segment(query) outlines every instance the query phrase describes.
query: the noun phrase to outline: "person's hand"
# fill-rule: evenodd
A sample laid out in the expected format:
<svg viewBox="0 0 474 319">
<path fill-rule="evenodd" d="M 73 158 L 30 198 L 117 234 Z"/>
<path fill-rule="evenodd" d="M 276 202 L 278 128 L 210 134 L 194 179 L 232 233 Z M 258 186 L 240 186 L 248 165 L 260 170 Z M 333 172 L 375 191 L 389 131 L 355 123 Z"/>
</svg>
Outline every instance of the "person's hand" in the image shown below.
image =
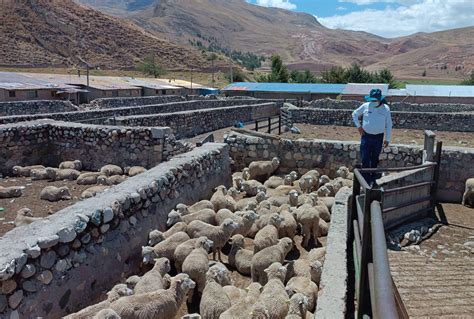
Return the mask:
<svg viewBox="0 0 474 319">
<path fill-rule="evenodd" d="M 358 130 L 361 136 L 364 135 L 365 132 L 363 128 L 361 127 L 359 127 Z"/>
<path fill-rule="evenodd" d="M 385 141 L 384 140 L 383 145 L 385 148 L 389 146 L 390 142 L 389 144 L 389 141 Z"/>
</svg>

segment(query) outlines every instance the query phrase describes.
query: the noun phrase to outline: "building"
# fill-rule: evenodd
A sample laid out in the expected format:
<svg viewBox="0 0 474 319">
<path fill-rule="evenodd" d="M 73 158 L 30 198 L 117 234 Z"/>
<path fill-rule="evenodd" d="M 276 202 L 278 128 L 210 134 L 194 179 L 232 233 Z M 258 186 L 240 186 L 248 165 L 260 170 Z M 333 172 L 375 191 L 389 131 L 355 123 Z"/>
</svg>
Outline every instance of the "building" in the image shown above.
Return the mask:
<svg viewBox="0 0 474 319">
<path fill-rule="evenodd" d="M 78 102 L 81 94 L 86 91 L 77 86 L 57 83 L 39 78 L 34 75 L 9 72 L 0 72 L 0 102 L 9 102 L 29 100 L 68 100 L 74 103 Z"/>
<path fill-rule="evenodd" d="M 142 96 L 173 95 L 185 95 L 185 89 L 181 87 L 172 85 L 166 84 L 161 81 L 156 79 L 146 78 L 135 78 L 129 77 L 120 79 L 134 86 L 142 88 Z"/>
<path fill-rule="evenodd" d="M 227 96 L 245 96 L 268 99 L 302 99 L 307 101 L 325 98 L 332 98 L 334 99 L 342 93 L 346 85 L 344 84 L 309 84 L 287 83 L 265 83 L 243 82 L 236 82 L 225 87 L 221 92 Z"/>
<path fill-rule="evenodd" d="M 422 103 L 449 103 L 470 104 L 474 104 L 474 86 L 448 85 L 415 85 L 407 84 L 405 89 L 397 89 L 389 90 L 388 95 L 388 100 L 392 102 Z"/>
<path fill-rule="evenodd" d="M 365 96 L 369 95 L 370 91 L 373 89 L 379 89 L 382 91 L 382 95 L 387 96 L 389 89 L 389 84 L 383 84 L 361 83 L 348 83 L 342 92 L 341 97 L 342 100 L 351 100 L 364 101 Z"/>
</svg>

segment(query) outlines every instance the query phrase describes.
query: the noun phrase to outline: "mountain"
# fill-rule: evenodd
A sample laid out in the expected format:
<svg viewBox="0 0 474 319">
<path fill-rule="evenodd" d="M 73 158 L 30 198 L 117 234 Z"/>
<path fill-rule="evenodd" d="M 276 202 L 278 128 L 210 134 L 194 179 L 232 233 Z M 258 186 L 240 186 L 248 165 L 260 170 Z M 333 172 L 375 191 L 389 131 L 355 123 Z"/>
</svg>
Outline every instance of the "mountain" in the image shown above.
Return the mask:
<svg viewBox="0 0 474 319">
<path fill-rule="evenodd" d="M 158 61 L 170 69 L 193 66 L 199 68 L 209 63 L 201 52 L 193 48 L 175 44 L 151 34 L 127 20 L 109 16 L 98 11 L 75 3 L 71 0 L 2 0 L 0 4 L 0 58 L 0 65 L 7 66 L 73 66 L 85 61 L 94 66 L 105 68 L 132 68 L 139 61 L 149 54 L 153 53 Z"/>
<path fill-rule="evenodd" d="M 329 29 L 324 27 L 312 15 L 274 8 L 269 8 L 253 5 L 244 0 L 79 0 L 75 0 L 110 14 L 126 18 L 157 36 L 185 45 L 199 41 L 205 46 L 216 45 L 221 48 L 246 52 L 267 56 L 277 53 L 294 69 L 306 68 L 315 71 L 320 71 L 334 65 L 347 65 L 356 61 L 372 70 L 388 67 L 397 75 L 407 77 L 420 77 L 423 71 L 427 69 L 427 76 L 437 78 L 460 78 L 468 74 L 474 67 L 474 27 L 446 31 L 429 34 L 419 34 L 393 39 L 387 39 L 363 32 Z"/>
</svg>

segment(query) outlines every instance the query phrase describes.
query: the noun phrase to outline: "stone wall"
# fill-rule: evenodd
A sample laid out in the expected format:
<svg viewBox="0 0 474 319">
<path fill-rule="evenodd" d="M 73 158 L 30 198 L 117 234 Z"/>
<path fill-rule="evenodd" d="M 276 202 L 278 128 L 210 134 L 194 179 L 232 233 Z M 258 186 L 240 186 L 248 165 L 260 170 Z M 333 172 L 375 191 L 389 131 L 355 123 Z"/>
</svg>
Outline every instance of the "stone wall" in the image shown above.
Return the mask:
<svg viewBox="0 0 474 319">
<path fill-rule="evenodd" d="M 404 112 L 392 111 L 391 113 L 394 128 L 404 128 L 409 129 L 451 131 L 474 132 L 474 112 L 454 113 L 426 112 Z M 328 125 L 353 126 L 352 115 L 352 110 L 338 109 L 293 108 L 289 109 L 293 123 L 300 123 L 318 125 Z"/>
<path fill-rule="evenodd" d="M 426 104 L 416 103 L 394 102 L 389 104 L 392 111 L 411 112 L 474 112 L 474 105 L 470 104 L 427 103 Z M 309 106 L 313 108 L 324 109 L 348 109 L 352 110 L 357 108 L 361 105 L 361 101 L 347 100 L 320 99 L 311 102 Z"/>
<path fill-rule="evenodd" d="M 50 113 L 0 117 L 0 124 L 12 123 L 25 121 L 29 121 L 46 118 L 62 121 L 79 121 L 97 124 L 101 124 L 116 116 L 125 116 L 167 113 L 203 109 L 228 107 L 240 105 L 245 105 L 258 104 L 268 102 L 264 100 L 201 100 L 197 101 L 176 102 L 170 103 L 127 107 L 104 109 L 88 110 L 77 112 Z"/>
<path fill-rule="evenodd" d="M 0 116 L 28 115 L 29 114 L 54 113 L 67 112 L 77 111 L 77 107 L 73 105 L 70 101 L 48 100 L 42 100 L 38 101 L 33 101 L 11 102 L 0 102 Z"/>
<path fill-rule="evenodd" d="M 228 154 L 228 147 L 224 144 L 206 144 L 202 147 L 176 157 L 171 161 L 163 163 L 151 169 L 147 173 L 136 176 L 93 198 L 79 202 L 44 219 L 26 226 L 18 227 L 4 235 L 1 239 L 2 249 L 0 253 L 0 318 L 57 318 L 79 310 L 98 300 L 102 293 L 138 269 L 141 261 L 141 247 L 146 245 L 149 231 L 156 229 L 164 230 L 168 212 L 180 202 L 189 204 L 211 196 L 214 187 L 222 184 L 230 186 L 230 160 Z"/>
<path fill-rule="evenodd" d="M 0 125 L 0 173 L 8 175 L 14 165 L 27 165 L 42 164 L 46 166 L 57 166 L 61 161 L 78 159 L 84 162 L 84 169 L 93 171 L 98 169 L 102 166 L 109 163 L 118 165 L 122 167 L 137 165 L 149 168 L 176 155 L 190 150 L 191 145 L 177 141 L 169 128 L 129 127 L 103 126 L 81 124 L 48 120 L 41 120 L 32 122 L 24 122 L 19 125 L 15 124 Z"/>
<path fill-rule="evenodd" d="M 152 115 L 145 115 L 124 117 L 116 118 L 117 123 L 121 125 L 132 126 L 165 126 L 170 127 L 177 138 L 192 137 L 204 133 L 232 126 L 238 121 L 248 122 L 263 117 L 271 117 L 279 114 L 280 108 L 274 103 L 268 103 L 264 104 L 260 104 L 219 108 L 207 109 Z"/>
<path fill-rule="evenodd" d="M 115 108 L 135 106 L 151 105 L 185 101 L 187 98 L 180 96 L 173 95 L 175 96 L 154 96 L 140 97 L 118 98 L 99 98 L 94 100 L 88 105 L 83 105 L 87 107 L 102 109 Z"/>
<path fill-rule="evenodd" d="M 298 170 L 301 174 L 309 169 L 316 168 L 333 177 L 338 167 L 344 165 L 352 169 L 355 165 L 360 163 L 360 143 L 354 141 L 310 140 L 301 139 L 295 140 L 283 139 L 278 136 L 236 129 L 226 136 L 225 140 L 230 146 L 230 154 L 234 160 L 236 169 L 241 169 L 254 160 L 269 160 L 277 155 L 281 160 L 280 171 L 286 173 L 292 170 Z M 474 148 L 443 147 L 439 185 L 439 195 L 441 200 L 448 201 L 461 202 L 466 180 L 474 176 Z M 401 167 L 417 165 L 422 163 L 422 147 L 410 145 L 393 145 L 384 149 L 380 157 L 380 167 Z"/>
</svg>

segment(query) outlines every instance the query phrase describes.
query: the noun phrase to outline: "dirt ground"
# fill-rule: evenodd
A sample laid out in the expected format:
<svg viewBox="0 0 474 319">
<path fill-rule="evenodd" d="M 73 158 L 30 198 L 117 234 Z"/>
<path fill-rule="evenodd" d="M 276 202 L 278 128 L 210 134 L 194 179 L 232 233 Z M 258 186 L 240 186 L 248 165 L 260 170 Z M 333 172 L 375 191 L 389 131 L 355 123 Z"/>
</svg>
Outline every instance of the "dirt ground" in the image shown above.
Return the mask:
<svg viewBox="0 0 474 319">
<path fill-rule="evenodd" d="M 295 126 L 301 130 L 301 134 L 294 134 L 290 132 L 284 132 L 281 136 L 285 138 L 294 139 L 302 138 L 353 141 L 359 140 L 359 134 L 355 127 L 320 125 L 296 124 Z M 470 132 L 457 132 L 435 131 L 434 132 L 438 141 L 443 141 L 443 146 L 474 147 L 474 133 Z M 413 144 L 422 146 L 424 141 L 423 130 L 403 129 L 394 129 L 392 133 L 392 144 Z M 224 134 L 233 128 L 230 127 L 213 132 L 215 137 L 216 142 L 223 142 Z M 207 133 L 186 140 L 195 143 L 200 141 L 211 133 Z M 253 129 L 255 125 L 249 125 L 245 128 Z"/>
<path fill-rule="evenodd" d="M 25 188 L 22 196 L 17 198 L 4 199 L 0 199 L 0 237 L 10 230 L 16 227 L 8 222 L 15 221 L 17 211 L 26 207 L 32 210 L 34 217 L 45 217 L 54 213 L 75 203 L 80 200 L 80 196 L 83 191 L 94 185 L 77 185 L 75 181 L 57 181 L 53 182 L 45 180 L 33 181 L 28 177 L 8 177 L 0 179 L 0 186 L 6 187 L 15 186 L 24 186 Z M 51 202 L 39 199 L 39 195 L 42 189 L 47 186 L 54 186 L 58 187 L 67 186 L 72 196 L 72 200 L 67 200 L 56 202 Z"/>
</svg>

